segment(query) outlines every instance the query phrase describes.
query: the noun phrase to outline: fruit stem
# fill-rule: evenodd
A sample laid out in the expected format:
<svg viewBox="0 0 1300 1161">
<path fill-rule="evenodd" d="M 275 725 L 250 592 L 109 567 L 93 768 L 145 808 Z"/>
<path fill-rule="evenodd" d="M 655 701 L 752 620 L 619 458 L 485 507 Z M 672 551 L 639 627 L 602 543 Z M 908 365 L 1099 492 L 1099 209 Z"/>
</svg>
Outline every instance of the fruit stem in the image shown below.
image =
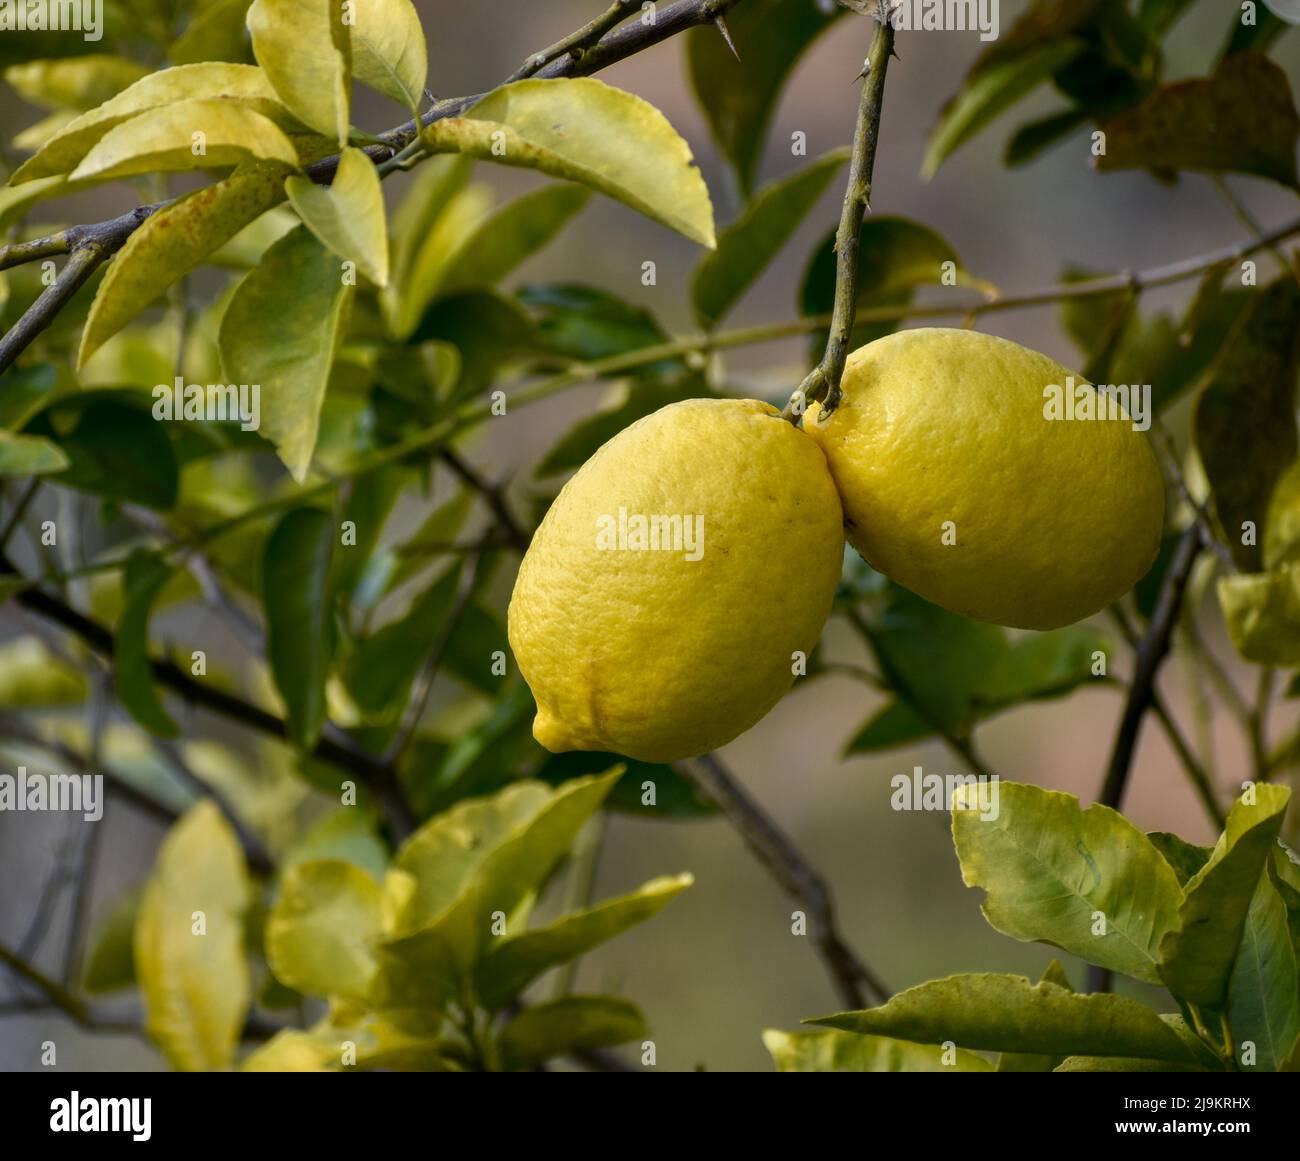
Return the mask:
<svg viewBox="0 0 1300 1161">
<path fill-rule="evenodd" d="M 890 0 L 878 0 L 874 31 L 863 73 L 864 78 L 854 136 L 847 187 L 836 237 L 836 278 L 833 314 L 823 359 L 794 393 L 782 416 L 796 424 L 810 400 L 820 402 L 827 416 L 838 406 L 841 392 L 840 385 L 849 350 L 857 304 L 859 245 L 862 222 L 869 207 L 888 63 L 894 51 L 894 29 L 890 19 Z"/>
</svg>

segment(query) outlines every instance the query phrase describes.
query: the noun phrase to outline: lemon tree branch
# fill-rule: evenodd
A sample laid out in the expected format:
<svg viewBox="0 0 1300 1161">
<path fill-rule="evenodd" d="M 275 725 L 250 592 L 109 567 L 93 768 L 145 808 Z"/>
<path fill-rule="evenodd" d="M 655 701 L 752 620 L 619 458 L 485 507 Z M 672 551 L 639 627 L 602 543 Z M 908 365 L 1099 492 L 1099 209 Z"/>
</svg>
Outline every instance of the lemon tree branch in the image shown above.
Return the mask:
<svg viewBox="0 0 1300 1161">
<path fill-rule="evenodd" d="M 840 385 L 849 350 L 857 304 L 858 255 L 862 223 L 870 201 L 888 63 L 894 51 L 894 30 L 889 18 L 889 0 L 878 0 L 875 28 L 864 70 L 864 77 L 852 149 L 847 186 L 835 242 L 836 268 L 834 307 L 826 349 L 820 364 L 804 379 L 787 408 L 787 419 L 798 416 L 808 401 L 820 401 L 826 414 L 834 410 L 840 398 Z"/>
</svg>

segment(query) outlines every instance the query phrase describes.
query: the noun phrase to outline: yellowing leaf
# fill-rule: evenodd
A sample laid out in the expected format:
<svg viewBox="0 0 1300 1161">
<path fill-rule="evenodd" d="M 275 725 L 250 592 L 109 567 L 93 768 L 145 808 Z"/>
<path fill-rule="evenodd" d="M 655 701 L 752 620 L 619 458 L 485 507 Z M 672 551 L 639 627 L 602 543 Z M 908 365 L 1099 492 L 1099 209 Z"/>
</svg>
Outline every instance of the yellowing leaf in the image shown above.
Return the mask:
<svg viewBox="0 0 1300 1161">
<path fill-rule="evenodd" d="M 10 181 L 13 186 L 39 178 L 66 174 L 73 170 L 110 129 L 147 111 L 188 99 L 210 98 L 250 107 L 275 121 L 282 128 L 289 128 L 292 118 L 287 118 L 268 79 L 261 69 L 248 65 L 210 62 L 175 67 L 150 74 L 100 106 L 78 117 L 17 170 Z"/>
<path fill-rule="evenodd" d="M 1217 591 L 1229 634 L 1237 649 L 1245 659 L 1262 665 L 1279 666 L 1300 666 L 1300 564 L 1291 563 L 1269 573 L 1225 576 L 1217 581 Z"/>
<path fill-rule="evenodd" d="M 17 435 L 6 431 L 0 431 L 0 477 L 43 475 L 64 470 L 70 465 L 67 457 L 55 443 L 42 437 Z"/>
<path fill-rule="evenodd" d="M 77 705 L 84 701 L 87 691 L 86 679 L 80 671 L 51 652 L 39 637 L 23 636 L 0 644 L 0 709 L 30 709 Z"/>
<path fill-rule="evenodd" d="M 364 997 L 377 966 L 372 944 L 381 934 L 381 886 L 361 868 L 341 859 L 308 861 L 294 866 L 284 878 L 278 899 L 267 922 L 265 936 L 268 963 L 279 981 L 306 995 Z"/>
<path fill-rule="evenodd" d="M 309 127 L 343 145 L 347 141 L 350 123 L 351 44 L 343 18 L 344 5 L 335 0 L 255 0 L 247 15 L 254 53 L 284 105 Z"/>
<path fill-rule="evenodd" d="M 491 92 L 463 117 L 437 121 L 424 132 L 434 151 L 457 152 L 511 166 L 537 169 L 556 177 L 585 184 L 620 201 L 710 248 L 715 244 L 712 208 L 707 187 L 693 162 L 691 150 L 660 111 L 642 99 L 591 78 L 524 80 Z"/>
<path fill-rule="evenodd" d="M 28 102 L 47 109 L 85 111 L 100 105 L 148 74 L 149 70 L 136 62 L 109 54 L 92 54 L 64 59 L 37 60 L 9 67 L 3 73 L 4 80 Z"/>
<path fill-rule="evenodd" d="M 222 1070 L 231 1066 L 249 1006 L 251 986 L 243 945 L 243 914 L 250 902 L 250 888 L 240 847 L 233 830 L 210 799 L 192 807 L 171 830 L 163 844 L 141 903 L 133 942 L 136 971 L 146 1011 L 146 1030 L 174 1067 L 182 1071 Z"/>
<path fill-rule="evenodd" d="M 272 246 L 259 266 L 238 286 L 220 327 L 220 349 L 228 382 L 261 386 L 261 432 L 272 442 L 296 480 L 304 480 L 314 452 L 325 390 L 343 327 L 343 319 L 353 289 L 344 284 L 342 263 L 321 245 L 306 227 L 297 228 Z"/>
<path fill-rule="evenodd" d="M 428 68 L 428 49 L 419 16 L 410 0 L 354 0 L 354 22 L 350 28 L 353 71 L 356 80 L 388 96 L 417 114 L 424 94 Z"/>
<path fill-rule="evenodd" d="M 254 110 L 219 99 L 197 99 L 179 102 L 143 114 L 111 129 L 90 151 L 71 175 L 72 179 L 119 177 L 145 173 L 213 168 L 236 165 L 252 159 L 279 162 L 296 169 L 299 157 L 291 141 L 272 121 Z"/>
<path fill-rule="evenodd" d="M 350 148 L 343 151 L 332 185 L 324 188 L 304 177 L 289 177 L 285 189 L 295 210 L 320 241 L 341 258 L 354 262 L 365 276 L 380 287 L 387 286 L 389 274 L 389 255 L 385 208 L 380 180 L 375 166 L 363 150 Z"/>
<path fill-rule="evenodd" d="M 283 169 L 256 164 L 242 167 L 225 180 L 203 188 L 152 215 L 133 234 L 109 266 L 97 292 L 83 334 L 78 363 L 82 367 L 104 343 L 179 280 L 269 210 L 284 200 Z"/>
</svg>

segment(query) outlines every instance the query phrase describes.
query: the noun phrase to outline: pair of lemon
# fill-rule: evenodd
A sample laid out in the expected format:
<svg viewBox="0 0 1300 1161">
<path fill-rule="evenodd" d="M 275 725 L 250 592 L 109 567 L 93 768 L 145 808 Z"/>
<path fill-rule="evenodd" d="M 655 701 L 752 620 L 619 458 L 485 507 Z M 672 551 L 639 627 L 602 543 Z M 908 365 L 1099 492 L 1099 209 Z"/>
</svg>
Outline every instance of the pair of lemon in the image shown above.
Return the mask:
<svg viewBox="0 0 1300 1161">
<path fill-rule="evenodd" d="M 1090 616 L 1121 596 L 1147 571 L 1159 549 L 1165 489 L 1152 449 L 1125 413 L 1110 419 L 1060 418 L 1047 403 L 1079 380 L 1047 357 L 1002 339 L 964 330 L 924 329 L 900 332 L 861 348 L 848 358 L 839 407 L 827 418 L 813 404 L 797 429 L 766 403 L 749 400 L 694 400 L 673 404 L 631 425 L 596 452 L 565 486 L 539 528 L 519 571 L 509 611 L 510 645 L 539 706 L 533 734 L 546 749 L 610 751 L 650 762 L 695 756 L 728 743 L 760 720 L 789 689 L 831 612 L 843 560 L 844 536 L 873 567 L 936 604 L 970 617 L 1028 629 L 1050 629 Z"/>
</svg>

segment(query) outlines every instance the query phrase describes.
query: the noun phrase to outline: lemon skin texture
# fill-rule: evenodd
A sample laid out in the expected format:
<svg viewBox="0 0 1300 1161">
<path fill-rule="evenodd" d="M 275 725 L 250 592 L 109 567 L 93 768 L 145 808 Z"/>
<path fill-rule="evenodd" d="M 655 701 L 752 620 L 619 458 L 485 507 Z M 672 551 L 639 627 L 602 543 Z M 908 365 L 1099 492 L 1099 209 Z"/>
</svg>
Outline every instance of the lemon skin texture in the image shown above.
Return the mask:
<svg viewBox="0 0 1300 1161">
<path fill-rule="evenodd" d="M 1166 497 L 1162 477 L 1150 444 L 1130 420 L 1046 419 L 1044 388 L 1052 384 L 1068 389 L 1070 372 L 1046 356 L 994 336 L 963 330 L 935 328 L 901 331 L 856 350 L 847 361 L 840 404 L 826 421 L 815 404 L 805 414 L 804 429 L 824 450 L 845 509 L 848 540 L 870 565 L 932 602 L 970 618 L 1039 631 L 1076 622 L 1101 610 L 1126 592 L 1152 565 L 1160 543 Z"/>
<path fill-rule="evenodd" d="M 538 529 L 519 570 L 508 613 L 509 644 L 538 704 L 533 734 L 548 751 L 605 750 L 650 763 L 693 757 L 722 746 L 758 722 L 793 684 L 794 651 L 811 652 L 830 613 L 844 554 L 842 509 L 822 453 L 815 443 L 764 402 L 737 400 L 691 400 L 668 406 L 628 427 L 598 450 L 564 487 Z M 610 546 L 621 508 L 629 517 L 703 517 L 699 560 L 687 560 L 688 551 Z M 597 547 L 603 527 L 606 547 Z"/>
</svg>

